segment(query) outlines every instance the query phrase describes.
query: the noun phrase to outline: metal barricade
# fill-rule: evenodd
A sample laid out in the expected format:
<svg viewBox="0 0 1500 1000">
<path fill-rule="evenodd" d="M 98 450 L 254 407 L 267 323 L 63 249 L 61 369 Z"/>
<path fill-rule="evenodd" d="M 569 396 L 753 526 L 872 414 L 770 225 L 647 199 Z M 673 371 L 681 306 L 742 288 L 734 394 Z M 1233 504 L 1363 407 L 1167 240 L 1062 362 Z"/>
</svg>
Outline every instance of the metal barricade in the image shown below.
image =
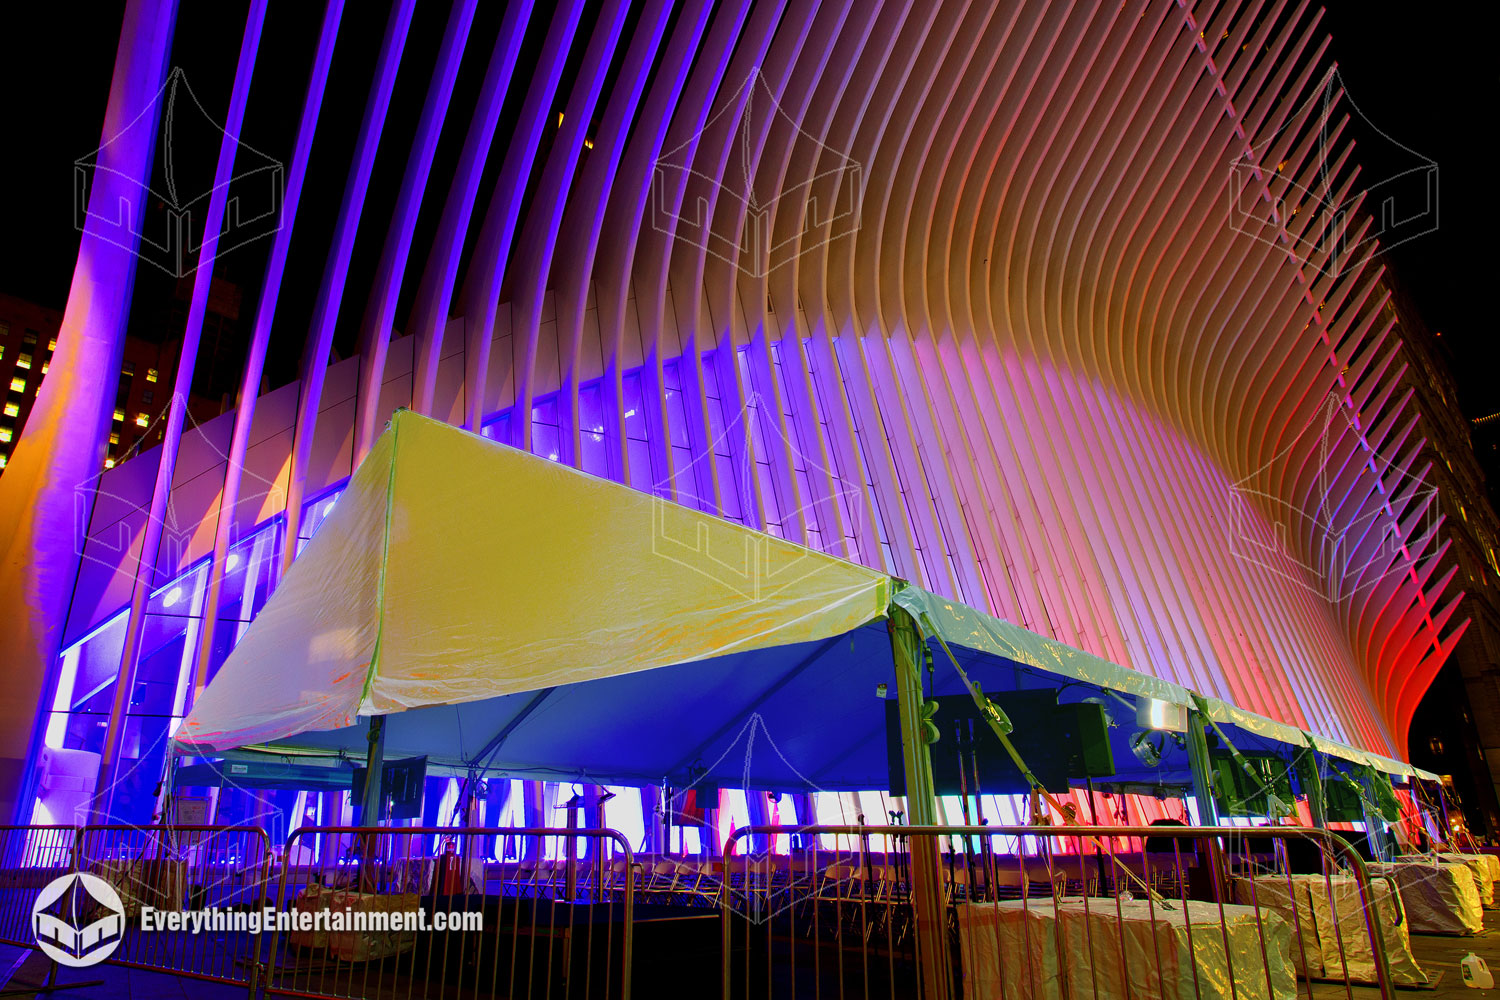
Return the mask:
<svg viewBox="0 0 1500 1000">
<path fill-rule="evenodd" d="M 249 918 L 266 907 L 271 873 L 271 855 L 266 831 L 260 827 L 184 825 L 145 827 L 94 825 L 77 829 L 76 870 L 101 877 L 115 889 L 125 909 L 125 933 L 110 962 L 218 982 L 248 984 L 252 994 L 256 987 L 258 940 Z"/>
<path fill-rule="evenodd" d="M 32 914 L 38 897 L 44 888 L 57 878 L 74 872 L 75 827 L 57 825 L 31 825 L 27 826 L 0 826 L 0 943 L 29 948 L 35 944 Z"/>
<path fill-rule="evenodd" d="M 725 1000 L 802 996 L 1046 998 L 1157 998 L 1222 997 L 1232 1000 L 1278 1000 L 1298 994 L 1313 998 L 1313 980 L 1338 982 L 1352 999 L 1354 984 L 1376 986 L 1384 998 L 1392 997 L 1394 954 L 1399 975 L 1411 967 L 1398 896 L 1373 882 L 1360 858 L 1345 841 L 1325 831 L 1302 828 L 817 826 L 748 828 L 737 831 L 725 845 L 720 893 Z M 787 856 L 746 849 L 776 842 L 786 833 L 811 846 Z M 937 851 L 939 884 L 926 886 L 911 857 Z M 922 912 L 942 912 L 942 927 L 922 929 Z M 937 893 L 942 905 L 932 910 L 915 905 L 922 893 Z"/>
<path fill-rule="evenodd" d="M 280 917 L 267 943 L 265 993 L 309 997 L 556 997 L 630 1000 L 634 911 L 639 875 L 624 835 L 602 829 L 341 827 L 300 829 L 289 838 L 274 905 Z M 486 845 L 498 839 L 519 857 L 515 862 L 488 861 Z"/>
</svg>

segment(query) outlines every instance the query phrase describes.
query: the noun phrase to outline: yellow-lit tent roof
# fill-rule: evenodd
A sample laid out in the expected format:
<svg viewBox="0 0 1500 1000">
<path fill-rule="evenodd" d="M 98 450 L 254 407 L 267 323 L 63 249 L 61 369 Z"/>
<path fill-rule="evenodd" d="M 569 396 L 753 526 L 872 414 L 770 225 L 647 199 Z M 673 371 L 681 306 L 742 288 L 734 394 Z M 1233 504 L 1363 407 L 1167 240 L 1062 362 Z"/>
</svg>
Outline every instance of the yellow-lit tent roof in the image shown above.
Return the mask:
<svg viewBox="0 0 1500 1000">
<path fill-rule="evenodd" d="M 255 745 L 315 747 L 352 755 L 362 750 L 361 720 L 385 714 L 390 755 L 427 753 L 458 766 L 490 761 L 515 773 L 570 773 L 605 780 L 655 780 L 719 758 L 752 719 L 776 742 L 775 753 L 723 766 L 723 777 L 771 785 L 792 781 L 827 787 L 879 788 L 886 772 L 883 709 L 874 696 L 876 685 L 893 679 L 883 619 L 892 600 L 908 609 L 929 634 L 942 636 L 986 689 L 1013 687 L 1017 665 L 1102 689 L 1189 706 L 1192 694 L 1180 686 L 1106 661 L 877 572 L 547 461 L 407 411 L 398 412 L 309 543 L 174 735 L 180 750 L 201 753 Z M 1294 728 L 1210 699 L 1209 714 L 1242 732 L 1298 747 L 1306 742 Z M 1410 766 L 1319 739 L 1319 749 L 1401 774 L 1414 773 Z M 954 670 L 942 669 L 935 693 L 962 692 Z M 1116 750 L 1116 761 L 1128 769 L 1131 754 Z"/>
</svg>

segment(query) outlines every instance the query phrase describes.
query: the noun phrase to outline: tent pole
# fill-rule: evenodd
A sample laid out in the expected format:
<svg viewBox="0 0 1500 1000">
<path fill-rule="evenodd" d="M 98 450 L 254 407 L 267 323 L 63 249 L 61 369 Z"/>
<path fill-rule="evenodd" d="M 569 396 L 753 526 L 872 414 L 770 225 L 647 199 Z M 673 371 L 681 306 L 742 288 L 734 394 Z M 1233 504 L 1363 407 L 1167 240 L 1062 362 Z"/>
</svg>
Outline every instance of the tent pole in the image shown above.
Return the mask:
<svg viewBox="0 0 1500 1000">
<path fill-rule="evenodd" d="M 906 807 L 911 826 L 934 826 L 938 823 L 929 749 L 923 734 L 921 710 L 922 699 L 921 672 L 923 646 L 914 618 L 904 609 L 892 603 L 888 612 L 890 633 L 896 679 L 906 780 Z M 937 837 L 917 835 L 908 839 L 919 961 L 926 997 L 949 997 L 948 981 L 950 969 Z"/>
<path fill-rule="evenodd" d="M 1204 731 L 1207 722 L 1197 709 L 1189 709 L 1187 738 L 1194 797 L 1197 805 L 1198 821 L 1201 826 L 1219 826 L 1211 786 L 1207 744 Z"/>
<path fill-rule="evenodd" d="M 1204 730 L 1208 721 L 1197 708 L 1189 708 L 1187 715 L 1188 730 L 1187 735 L 1189 759 L 1194 795 L 1198 811 L 1198 825 L 1203 826 L 1219 826 L 1218 817 L 1212 792 L 1208 748 Z M 1219 856 L 1216 839 L 1211 838 L 1206 847 L 1210 861 L 1210 878 L 1215 900 L 1223 900 L 1225 891 L 1217 860 Z"/>
<path fill-rule="evenodd" d="M 383 760 L 385 737 L 385 719 L 382 714 L 371 717 L 367 735 L 368 745 L 365 785 L 362 804 L 361 822 L 365 826 L 380 826 L 382 808 Z"/>
<path fill-rule="evenodd" d="M 383 714 L 371 717 L 367 733 L 368 747 L 361 813 L 361 825 L 372 828 L 380 825 L 383 800 L 383 759 L 385 738 Z M 375 892 L 377 874 L 378 834 L 371 830 L 359 836 L 359 849 L 363 860 L 359 882 L 362 892 Z"/>
<path fill-rule="evenodd" d="M 1312 779 L 1308 784 L 1308 801 L 1313 825 L 1321 829 L 1327 829 L 1326 804 L 1322 786 L 1321 774 L 1318 764 L 1317 752 L 1310 742 L 1308 751 L 1310 755 Z"/>
</svg>

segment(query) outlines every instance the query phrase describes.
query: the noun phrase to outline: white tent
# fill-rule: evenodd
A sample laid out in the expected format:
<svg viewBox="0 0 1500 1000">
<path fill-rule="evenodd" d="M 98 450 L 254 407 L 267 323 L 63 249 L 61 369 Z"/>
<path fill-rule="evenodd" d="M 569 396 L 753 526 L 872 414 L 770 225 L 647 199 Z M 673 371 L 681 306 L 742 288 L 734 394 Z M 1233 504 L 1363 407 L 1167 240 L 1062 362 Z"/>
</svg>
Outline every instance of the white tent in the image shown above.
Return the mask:
<svg viewBox="0 0 1500 1000">
<path fill-rule="evenodd" d="M 755 787 L 878 788 L 887 776 L 885 713 L 876 685 L 896 686 L 885 617 L 892 602 L 907 609 L 930 637 L 941 637 L 972 678 L 989 690 L 1071 686 L 1077 697 L 1104 691 L 1191 706 L 1192 693 L 1174 684 L 1112 664 L 879 573 L 529 455 L 403 410 L 352 477 L 343 495 L 174 736 L 181 752 L 207 754 L 243 747 L 312 749 L 362 758 L 365 719 L 385 715 L 387 758 L 422 753 L 456 768 L 486 766 L 517 774 L 635 783 L 702 775 Z M 1112 732 L 1121 781 L 1181 783 L 1187 772 L 1186 756 L 1144 769 L 1128 752 L 1135 701 L 1111 696 L 1105 703 L 1122 728 Z M 1300 731 L 1211 699 L 1209 713 L 1224 726 L 1301 747 Z M 930 694 L 963 693 L 959 677 L 938 650 Z M 1344 747 L 1352 758 L 1403 775 L 1411 766 Z"/>
</svg>

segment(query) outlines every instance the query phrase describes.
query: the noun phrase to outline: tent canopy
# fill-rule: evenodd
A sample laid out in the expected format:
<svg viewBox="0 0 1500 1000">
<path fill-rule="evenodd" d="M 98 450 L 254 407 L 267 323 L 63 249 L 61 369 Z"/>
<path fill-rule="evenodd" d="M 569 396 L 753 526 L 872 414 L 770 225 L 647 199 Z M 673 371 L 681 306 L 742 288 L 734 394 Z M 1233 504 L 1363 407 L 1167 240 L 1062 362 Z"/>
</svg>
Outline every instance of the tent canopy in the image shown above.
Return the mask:
<svg viewBox="0 0 1500 1000">
<path fill-rule="evenodd" d="M 917 618 L 935 655 L 930 694 L 964 694 L 963 683 L 947 661 L 948 650 L 986 691 L 1061 688 L 1061 700 L 1101 699 L 1114 726 L 1109 733 L 1121 783 L 1176 785 L 1188 782 L 1187 754 L 1169 743 L 1159 767 L 1144 767 L 1131 752 L 1137 697 L 1191 706 L 1189 690 L 1096 657 L 873 571 L 512 449 L 410 412 L 400 411 L 175 735 L 180 751 L 204 755 L 249 746 L 362 758 L 368 717 L 386 715 L 386 758 L 420 754 L 457 769 L 482 766 L 516 775 L 632 784 L 705 779 L 738 787 L 868 789 L 887 785 L 885 707 L 876 695 L 880 683 L 895 697 L 894 668 L 884 619 L 893 602 Z M 1208 713 L 1234 733 L 1305 747 L 1301 731 L 1211 699 Z M 1411 767 L 1318 738 L 1318 748 L 1403 775 Z"/>
</svg>

